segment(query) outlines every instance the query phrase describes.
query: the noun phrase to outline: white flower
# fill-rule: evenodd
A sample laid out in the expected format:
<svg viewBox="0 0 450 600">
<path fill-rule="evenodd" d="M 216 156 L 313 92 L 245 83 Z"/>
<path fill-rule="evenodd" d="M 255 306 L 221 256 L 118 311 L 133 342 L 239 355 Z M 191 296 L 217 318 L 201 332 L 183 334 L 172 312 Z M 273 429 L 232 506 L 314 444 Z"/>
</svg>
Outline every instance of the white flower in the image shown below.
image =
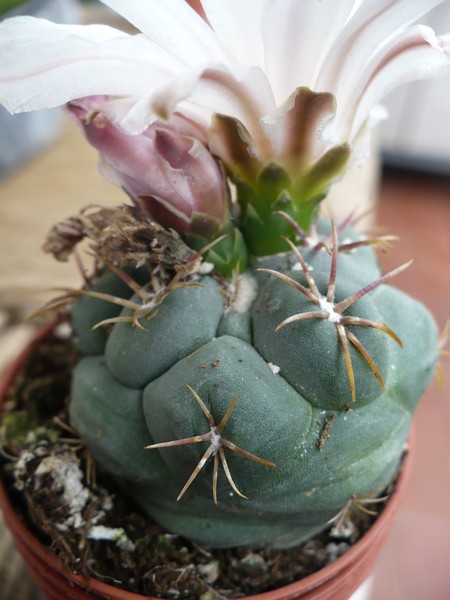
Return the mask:
<svg viewBox="0 0 450 600">
<path fill-rule="evenodd" d="M 65 26 L 25 17 L 9 20 L 0 25 L 0 101 L 13 113 L 58 105 L 85 96 L 104 94 L 114 97 L 105 108 L 106 116 L 130 133 L 141 133 L 154 119 L 166 117 L 176 109 L 207 127 L 215 113 L 238 119 L 249 133 L 254 151 L 261 162 L 277 161 L 290 170 L 299 165 L 294 153 L 302 153 L 301 164 L 314 163 L 330 146 L 346 143 L 355 144 L 373 109 L 384 95 L 399 84 L 417 78 L 431 77 L 450 69 L 450 36 L 437 38 L 431 28 L 410 24 L 441 2 L 433 0 L 201 0 L 208 22 L 203 21 L 183 0 L 101 0 L 121 14 L 143 33 L 131 36 L 106 26 Z M 299 87 L 328 94 L 305 109 L 292 112 Z M 305 114 L 307 118 L 306 134 L 304 130 Z"/>
</svg>

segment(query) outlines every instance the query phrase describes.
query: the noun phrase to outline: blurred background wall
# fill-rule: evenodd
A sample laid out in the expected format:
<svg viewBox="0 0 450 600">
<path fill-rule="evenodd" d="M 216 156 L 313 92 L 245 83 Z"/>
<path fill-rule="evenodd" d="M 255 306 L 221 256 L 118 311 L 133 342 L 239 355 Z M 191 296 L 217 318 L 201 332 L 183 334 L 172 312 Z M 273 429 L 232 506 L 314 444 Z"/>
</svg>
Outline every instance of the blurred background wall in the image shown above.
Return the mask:
<svg viewBox="0 0 450 600">
<path fill-rule="evenodd" d="M 450 75 L 438 79 L 408 84 L 395 90 L 384 103 L 389 112 L 389 119 L 380 125 L 380 139 L 383 161 L 387 165 L 408 168 L 415 170 L 450 174 Z M 421 22 L 432 27 L 439 35 L 450 31 L 450 1 L 432 10 Z"/>
</svg>

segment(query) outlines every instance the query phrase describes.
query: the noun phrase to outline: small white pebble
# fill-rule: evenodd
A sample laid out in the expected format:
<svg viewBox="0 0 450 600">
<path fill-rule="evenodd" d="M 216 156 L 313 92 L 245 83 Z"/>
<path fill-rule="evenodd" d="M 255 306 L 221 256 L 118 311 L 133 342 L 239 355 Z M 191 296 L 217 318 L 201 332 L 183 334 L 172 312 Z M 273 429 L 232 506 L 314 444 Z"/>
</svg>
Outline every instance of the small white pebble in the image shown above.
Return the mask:
<svg viewBox="0 0 450 600">
<path fill-rule="evenodd" d="M 209 563 L 199 565 L 198 568 L 199 572 L 204 580 L 210 585 L 214 584 L 217 580 L 220 574 L 219 563 L 217 560 L 214 560 Z"/>
<path fill-rule="evenodd" d="M 88 535 L 88 539 L 102 541 L 108 541 L 115 542 L 120 549 L 131 551 L 135 550 L 135 545 L 128 537 L 124 529 L 122 528 L 114 528 L 98 525 L 90 528 Z"/>
<path fill-rule="evenodd" d="M 278 374 L 280 371 L 280 367 L 270 362 L 268 364 L 269 369 L 271 370 L 273 374 Z"/>
</svg>

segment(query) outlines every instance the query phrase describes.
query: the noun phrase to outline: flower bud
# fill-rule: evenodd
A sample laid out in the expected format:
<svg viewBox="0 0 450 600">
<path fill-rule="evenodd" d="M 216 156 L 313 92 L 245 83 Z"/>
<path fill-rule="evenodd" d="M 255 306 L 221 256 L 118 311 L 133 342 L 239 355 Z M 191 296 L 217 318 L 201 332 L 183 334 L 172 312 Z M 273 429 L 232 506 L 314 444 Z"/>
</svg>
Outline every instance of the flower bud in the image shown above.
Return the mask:
<svg viewBox="0 0 450 600">
<path fill-rule="evenodd" d="M 101 154 L 100 170 L 107 179 L 123 188 L 151 217 L 165 227 L 170 227 L 182 233 L 197 233 L 209 238 L 228 218 L 229 190 L 222 166 L 197 137 L 193 137 L 189 121 L 175 115 L 169 123 L 155 121 L 140 135 L 127 135 L 101 113 L 102 104 L 108 101 L 105 97 L 95 96 L 72 102 L 68 105 L 69 112 L 82 127 L 88 140 Z"/>
</svg>

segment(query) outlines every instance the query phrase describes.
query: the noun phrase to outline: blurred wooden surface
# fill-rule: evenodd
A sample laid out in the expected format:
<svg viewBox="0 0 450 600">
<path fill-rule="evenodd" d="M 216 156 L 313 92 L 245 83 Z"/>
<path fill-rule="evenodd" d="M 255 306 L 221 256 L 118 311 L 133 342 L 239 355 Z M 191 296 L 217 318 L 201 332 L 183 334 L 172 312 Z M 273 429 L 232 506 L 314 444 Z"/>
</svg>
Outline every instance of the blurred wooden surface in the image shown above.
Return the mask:
<svg viewBox="0 0 450 600">
<path fill-rule="evenodd" d="M 125 200 L 123 192 L 105 181 L 96 170 L 97 152 L 87 144 L 81 132 L 75 124 L 69 121 L 57 142 L 31 162 L 0 183 L 0 306 L 17 310 L 23 313 L 41 304 L 51 296 L 50 287 L 79 285 L 81 280 L 74 264 L 59 263 L 41 251 L 41 246 L 52 224 L 78 212 L 83 207 L 90 204 L 115 205 Z"/>
</svg>

